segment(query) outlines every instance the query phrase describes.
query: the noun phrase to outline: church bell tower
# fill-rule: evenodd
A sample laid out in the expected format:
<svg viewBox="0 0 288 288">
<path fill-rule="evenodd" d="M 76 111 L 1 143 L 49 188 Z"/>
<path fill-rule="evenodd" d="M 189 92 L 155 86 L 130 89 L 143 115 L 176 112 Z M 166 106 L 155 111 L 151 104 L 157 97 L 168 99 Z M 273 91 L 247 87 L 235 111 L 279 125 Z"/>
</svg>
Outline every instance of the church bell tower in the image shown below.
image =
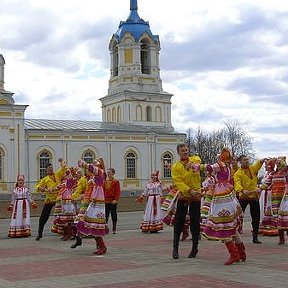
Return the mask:
<svg viewBox="0 0 288 288">
<path fill-rule="evenodd" d="M 130 13 L 126 21 L 121 21 L 117 31 L 113 35 L 109 43 L 110 59 L 110 77 L 109 82 L 108 95 L 100 99 L 102 106 L 102 121 L 107 122 L 122 123 L 142 125 L 147 127 L 164 129 L 169 132 L 174 130 L 171 123 L 171 100 L 172 94 L 163 91 L 159 64 L 160 43 L 158 35 L 153 35 L 148 22 L 139 17 L 137 0 L 130 0 Z"/>
</svg>

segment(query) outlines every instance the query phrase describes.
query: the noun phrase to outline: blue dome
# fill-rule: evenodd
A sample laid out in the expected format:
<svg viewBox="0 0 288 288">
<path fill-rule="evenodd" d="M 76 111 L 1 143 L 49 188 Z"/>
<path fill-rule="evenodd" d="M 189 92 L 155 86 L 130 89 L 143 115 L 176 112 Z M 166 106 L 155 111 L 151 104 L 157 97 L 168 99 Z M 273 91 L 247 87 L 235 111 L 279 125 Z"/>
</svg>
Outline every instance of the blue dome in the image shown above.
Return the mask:
<svg viewBox="0 0 288 288">
<path fill-rule="evenodd" d="M 130 0 L 130 13 L 126 21 L 121 21 L 119 25 L 118 29 L 114 35 L 117 42 L 119 43 L 126 33 L 130 33 L 137 43 L 144 33 L 147 33 L 154 42 L 159 42 L 159 38 L 158 35 L 153 35 L 150 29 L 149 22 L 145 21 L 139 17 L 137 10 L 138 10 L 137 5 L 137 0 Z"/>
</svg>

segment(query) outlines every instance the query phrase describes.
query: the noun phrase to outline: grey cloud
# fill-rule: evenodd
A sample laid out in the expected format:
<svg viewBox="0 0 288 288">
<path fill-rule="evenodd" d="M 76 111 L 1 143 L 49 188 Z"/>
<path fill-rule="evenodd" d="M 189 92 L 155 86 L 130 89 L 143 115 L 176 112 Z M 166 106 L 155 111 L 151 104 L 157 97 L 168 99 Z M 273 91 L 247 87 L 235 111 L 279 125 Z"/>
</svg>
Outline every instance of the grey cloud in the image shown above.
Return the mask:
<svg viewBox="0 0 288 288">
<path fill-rule="evenodd" d="M 285 82 L 279 81 L 282 79 L 276 79 L 265 77 L 257 77 L 253 77 L 239 78 L 227 86 L 228 89 L 236 90 L 242 93 L 248 94 L 251 101 L 260 101 L 271 102 L 281 104 L 288 104 L 288 86 Z"/>
<path fill-rule="evenodd" d="M 270 134 L 274 134 L 283 135 L 287 134 L 288 129 L 288 125 L 284 125 L 278 126 L 276 125 L 272 127 L 266 127 L 268 126 L 262 127 L 256 127 L 258 128 L 254 129 L 254 132 L 258 133 L 259 135 Z M 288 143 L 288 141 L 286 142 Z M 288 144 L 287 145 L 288 148 Z"/>
<path fill-rule="evenodd" d="M 275 156 L 275 151 L 282 151 L 284 155 L 287 155 L 288 149 L 288 147 L 287 143 L 281 141 L 277 141 L 277 139 L 271 138 L 272 139 L 265 138 L 267 139 L 262 139 L 259 141 L 255 141 L 253 144 L 253 148 L 258 150 L 262 152 L 262 158 L 263 156 L 267 157 L 271 156 Z M 280 153 L 276 156 L 280 156 L 281 152 L 278 152 Z"/>
<path fill-rule="evenodd" d="M 9 1 L 4 1 L 5 5 L 1 5 L 0 18 L 8 15 L 14 19 L 9 23 L 0 26 L 0 41 L 2 48 L 10 50 L 20 51 L 24 53 L 25 59 L 36 64 L 42 66 L 59 68 L 71 72 L 77 71 L 79 67 L 73 56 L 74 49 L 80 44 L 87 45 L 91 58 L 100 58 L 104 66 L 109 65 L 108 43 L 113 33 L 107 35 L 107 30 L 111 27 L 112 23 L 109 19 L 98 23 L 96 18 L 94 23 L 89 23 L 84 20 L 79 18 L 79 22 L 63 23 L 54 15 L 46 10 L 26 5 L 13 6 Z M 63 25 L 70 25 L 70 27 L 63 27 Z"/>
<path fill-rule="evenodd" d="M 0 32 L 0 40 L 2 47 L 8 49 L 25 51 L 30 45 L 35 45 L 39 43 L 45 42 L 51 33 L 55 32 L 57 28 L 57 24 L 54 19 L 52 14 L 46 10 L 38 8 L 32 7 L 27 6 L 20 3 L 16 6 L 8 5 L 4 5 L 3 6 L 1 2 L 1 7 L 0 18 L 9 16 L 12 18 L 10 22 L 1 24 Z"/>
<path fill-rule="evenodd" d="M 274 63 L 269 63 L 270 57 L 273 52 L 272 47 L 269 47 L 259 40 L 258 35 L 261 36 L 266 32 L 272 33 L 283 39 L 285 34 L 281 17 L 286 17 L 284 13 L 274 14 L 264 13 L 261 9 L 254 7 L 251 7 L 240 10 L 241 23 L 231 23 L 224 19 L 219 20 L 202 27 L 200 31 L 191 33 L 189 42 L 181 43 L 177 43 L 169 41 L 163 41 L 162 46 L 163 51 L 162 60 L 164 69 L 197 71 L 218 70 L 230 70 L 238 68 L 244 65 L 264 65 L 267 56 L 267 65 L 271 65 Z M 286 57 L 282 56 L 282 66 L 283 62 Z"/>
<path fill-rule="evenodd" d="M 208 122 L 212 121 L 213 122 L 216 120 L 214 119 L 219 119 L 219 122 L 223 117 L 223 115 L 217 111 L 209 107 L 207 110 L 208 111 L 200 111 L 202 112 L 196 111 L 198 110 L 191 106 L 190 107 L 186 105 L 181 108 L 181 122 L 190 122 L 192 119 L 194 123 L 200 123 L 204 121 L 208 123 Z M 172 107 L 172 110 L 177 109 L 177 110 L 180 109 L 176 107 Z M 180 120 L 179 118 L 178 121 Z"/>
</svg>

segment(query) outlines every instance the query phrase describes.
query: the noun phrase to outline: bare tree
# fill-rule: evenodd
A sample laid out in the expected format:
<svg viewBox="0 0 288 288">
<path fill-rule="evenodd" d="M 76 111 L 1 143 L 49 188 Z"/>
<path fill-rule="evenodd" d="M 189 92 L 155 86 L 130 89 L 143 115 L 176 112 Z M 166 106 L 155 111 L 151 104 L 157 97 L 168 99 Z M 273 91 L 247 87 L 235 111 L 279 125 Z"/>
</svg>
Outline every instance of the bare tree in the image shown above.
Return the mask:
<svg viewBox="0 0 288 288">
<path fill-rule="evenodd" d="M 224 126 L 221 130 L 210 132 L 205 131 L 200 127 L 195 131 L 188 129 L 186 142 L 189 147 L 191 152 L 200 156 L 204 164 L 205 163 L 212 163 L 217 160 L 217 156 L 223 147 L 226 147 L 230 149 L 233 155 L 239 156 L 244 154 L 250 157 L 254 158 L 254 153 L 252 147 L 252 141 L 250 137 L 248 137 L 243 124 L 237 121 L 224 122 Z"/>
</svg>

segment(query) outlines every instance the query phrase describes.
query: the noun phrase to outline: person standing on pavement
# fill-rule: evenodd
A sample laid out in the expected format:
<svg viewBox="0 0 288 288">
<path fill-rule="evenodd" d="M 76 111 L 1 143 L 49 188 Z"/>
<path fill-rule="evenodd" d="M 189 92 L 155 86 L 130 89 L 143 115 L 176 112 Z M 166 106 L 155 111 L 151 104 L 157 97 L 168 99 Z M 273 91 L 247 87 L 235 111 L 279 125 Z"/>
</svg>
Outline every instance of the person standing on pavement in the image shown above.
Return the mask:
<svg viewBox="0 0 288 288">
<path fill-rule="evenodd" d="M 32 208 L 36 208 L 37 206 L 31 195 L 29 188 L 25 186 L 25 179 L 24 175 L 17 175 L 17 181 L 13 190 L 12 195 L 11 204 L 9 205 L 7 210 L 12 212 L 12 214 L 9 231 L 7 236 L 13 238 L 23 237 L 27 237 L 31 236 L 30 208 L 30 204 Z"/>
<path fill-rule="evenodd" d="M 142 221 L 140 226 L 141 230 L 145 233 L 149 232 L 152 233 L 156 233 L 161 230 L 163 230 L 162 213 L 161 208 L 161 204 L 163 193 L 163 187 L 159 179 L 159 171 L 155 171 L 151 173 L 151 180 L 147 183 L 143 192 L 138 198 L 137 201 L 142 202 L 146 197 L 147 201 Z"/>
<path fill-rule="evenodd" d="M 35 187 L 36 192 L 44 192 L 46 197 L 42 211 L 39 219 L 38 234 L 34 240 L 38 241 L 42 238 L 43 234 L 44 227 L 48 220 L 51 213 L 51 211 L 54 206 L 56 202 L 57 196 L 60 190 L 61 186 L 61 181 L 65 174 L 66 168 L 66 164 L 61 157 L 57 160 L 61 164 L 61 168 L 58 171 L 54 173 L 53 165 L 49 163 L 46 166 L 46 170 L 47 176 L 41 179 L 39 183 Z"/>
<path fill-rule="evenodd" d="M 112 224 L 112 228 L 113 234 L 116 234 L 117 220 L 118 220 L 117 213 L 117 207 L 120 196 L 120 181 L 114 178 L 115 173 L 115 169 L 114 168 L 110 168 L 108 169 L 107 170 L 107 177 L 104 183 L 105 204 L 105 212 L 106 222 L 108 225 L 109 216 L 111 212 Z"/>
<path fill-rule="evenodd" d="M 258 186 L 257 187 L 258 181 L 258 173 L 264 163 L 265 159 L 257 160 L 254 164 L 250 165 L 249 162 L 249 158 L 245 155 L 239 156 L 240 167 L 234 175 L 234 187 L 236 192 L 239 197 L 239 201 L 244 214 L 246 206 L 250 205 L 250 213 L 252 220 L 253 238 L 252 242 L 256 244 L 262 244 L 258 239 L 258 234 L 260 222 L 260 208 Z"/>
<path fill-rule="evenodd" d="M 177 144 L 177 152 L 180 158 L 171 168 L 172 181 L 178 191 L 178 195 L 174 226 L 173 245 L 173 251 L 172 255 L 173 259 L 179 259 L 179 254 L 178 252 L 180 235 L 183 229 L 188 208 L 189 208 L 190 226 L 192 237 L 192 249 L 187 258 L 195 258 L 198 252 L 198 244 L 200 233 L 200 217 L 201 199 L 202 195 L 201 190 L 201 184 L 200 169 L 201 159 L 199 156 L 195 155 L 189 157 L 189 148 L 185 143 Z"/>
</svg>

